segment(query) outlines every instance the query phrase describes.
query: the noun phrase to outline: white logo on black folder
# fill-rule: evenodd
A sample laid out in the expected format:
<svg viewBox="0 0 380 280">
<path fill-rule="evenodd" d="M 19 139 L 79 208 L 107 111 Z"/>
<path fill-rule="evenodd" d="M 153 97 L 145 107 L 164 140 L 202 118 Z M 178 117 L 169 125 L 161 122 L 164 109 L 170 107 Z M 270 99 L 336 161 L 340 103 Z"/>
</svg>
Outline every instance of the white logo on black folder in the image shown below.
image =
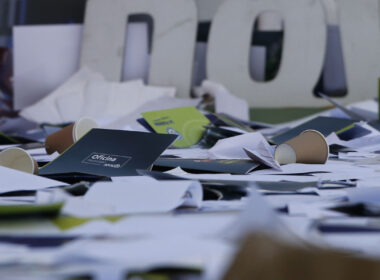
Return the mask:
<svg viewBox="0 0 380 280">
<path fill-rule="evenodd" d="M 124 166 L 131 158 L 130 156 L 110 155 L 111 154 L 99 153 L 93 152 L 95 153 L 92 153 L 82 161 L 82 163 L 87 164 L 95 165 L 104 167 L 113 168 L 120 168 Z"/>
</svg>

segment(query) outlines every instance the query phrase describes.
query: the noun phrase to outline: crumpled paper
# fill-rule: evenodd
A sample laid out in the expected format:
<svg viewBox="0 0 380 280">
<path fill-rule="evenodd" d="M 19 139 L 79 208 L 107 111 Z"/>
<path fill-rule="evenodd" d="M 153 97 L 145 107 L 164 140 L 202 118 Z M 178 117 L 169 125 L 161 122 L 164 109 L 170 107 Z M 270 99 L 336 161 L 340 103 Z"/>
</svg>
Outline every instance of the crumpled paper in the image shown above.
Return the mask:
<svg viewBox="0 0 380 280">
<path fill-rule="evenodd" d="M 60 123 L 71 122 L 83 117 L 91 117 L 96 119 L 107 118 L 117 118 L 131 113 L 145 103 L 163 97 L 174 97 L 176 92 L 176 88 L 170 88 L 147 86 L 140 80 L 124 82 L 108 82 L 102 75 L 91 70 L 85 67 L 81 69 L 66 82 L 54 91 L 33 105 L 21 110 L 20 115 L 26 119 L 39 123 Z"/>
<path fill-rule="evenodd" d="M 227 90 L 223 85 L 209 80 L 205 80 L 199 88 L 196 88 L 194 93 L 199 97 L 203 96 L 205 94 L 209 94 L 214 97 L 215 107 L 215 113 L 225 113 L 237 118 L 244 120 L 249 120 L 250 118 L 249 103 L 248 105 L 247 101 L 234 95 Z"/>
</svg>

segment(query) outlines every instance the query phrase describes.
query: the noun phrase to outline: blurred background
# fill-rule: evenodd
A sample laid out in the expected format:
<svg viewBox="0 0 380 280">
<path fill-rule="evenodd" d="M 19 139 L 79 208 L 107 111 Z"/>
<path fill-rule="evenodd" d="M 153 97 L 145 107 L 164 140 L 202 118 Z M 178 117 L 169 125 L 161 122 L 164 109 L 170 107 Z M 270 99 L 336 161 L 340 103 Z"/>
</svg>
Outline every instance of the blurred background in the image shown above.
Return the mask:
<svg viewBox="0 0 380 280">
<path fill-rule="evenodd" d="M 2 115 L 12 115 L 24 106 L 14 106 L 13 101 L 12 60 L 14 47 L 13 43 L 12 30 L 14 26 L 33 25 L 72 24 L 83 24 L 87 0 L 0 0 L 0 111 Z M 255 20 L 251 39 L 252 45 L 252 57 L 256 55 L 264 47 L 265 59 L 264 71 L 260 71 L 252 62 L 249 70 L 252 79 L 259 82 L 270 81 L 275 79 L 280 67 L 284 34 L 283 26 L 280 16 L 277 22 L 270 22 L 270 17 L 263 17 Z M 344 98 L 347 94 L 347 89 L 343 57 L 341 47 L 339 26 L 329 18 L 334 12 L 329 11 L 326 18 L 328 26 L 326 61 L 334 62 L 325 66 L 314 89 L 314 99 L 318 99 L 317 92 L 322 92 L 332 97 Z M 197 33 L 197 38 L 192 82 L 192 86 L 199 86 L 203 80 L 207 79 L 206 62 L 207 43 L 211 24 L 213 18 L 223 0 L 197 0 L 198 16 L 199 23 Z M 256 108 L 253 118 L 257 120 L 263 120 L 271 122 L 271 118 L 282 114 L 281 121 L 285 118 L 282 110 L 280 114 L 262 114 L 262 108 Z M 293 118 L 297 118 L 305 114 L 317 112 L 319 108 L 292 108 L 291 114 Z M 148 23 L 151 40 L 152 27 L 153 23 L 149 16 L 137 15 L 129 18 L 129 22 L 143 22 Z M 334 2 L 334 0 L 321 0 L 321 2 Z M 257 61 L 256 57 L 251 59 Z M 325 9 L 330 4 L 325 5 Z"/>
</svg>

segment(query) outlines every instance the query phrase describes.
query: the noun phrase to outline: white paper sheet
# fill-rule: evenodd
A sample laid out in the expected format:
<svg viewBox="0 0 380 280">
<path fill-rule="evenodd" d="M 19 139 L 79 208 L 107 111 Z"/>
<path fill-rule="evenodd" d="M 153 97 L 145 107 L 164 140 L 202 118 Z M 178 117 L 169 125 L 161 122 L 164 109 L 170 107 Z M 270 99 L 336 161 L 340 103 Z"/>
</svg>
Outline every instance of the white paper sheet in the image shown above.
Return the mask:
<svg viewBox="0 0 380 280">
<path fill-rule="evenodd" d="M 172 88 L 145 86 L 141 80 L 118 83 L 105 81 L 103 77 L 98 73 L 93 72 L 87 68 L 83 68 L 66 82 L 64 85 L 35 104 L 21 111 L 21 115 L 26 118 L 39 122 L 48 122 L 53 123 L 72 122 L 82 117 L 101 118 L 117 118 L 131 113 L 145 103 L 164 97 L 174 97 L 176 90 Z"/>
<path fill-rule="evenodd" d="M 231 255 L 234 251 L 235 246 L 224 241 L 207 239 L 191 238 L 193 237 L 168 236 L 168 237 L 125 240 L 78 240 L 65 245 L 52 255 L 50 260 L 50 264 L 66 264 L 76 262 L 79 260 L 91 260 L 103 263 L 123 264 L 126 269 L 137 270 L 145 270 L 164 266 L 201 268 L 207 265 L 208 262 L 218 260 L 223 257 Z"/>
<path fill-rule="evenodd" d="M 83 109 L 85 103 L 84 98 L 84 94 L 85 86 L 82 91 L 77 91 L 75 90 L 67 93 L 67 94 L 57 97 L 55 101 L 55 105 L 60 117 L 61 122 L 72 122 L 77 120 L 81 118 Z M 101 100 L 98 101 L 101 102 Z"/>
<path fill-rule="evenodd" d="M 170 88 L 145 86 L 141 80 L 119 83 L 100 81 L 91 81 L 88 83 L 84 93 L 84 103 L 83 103 L 81 115 L 95 118 L 102 117 L 120 117 L 131 113 L 138 108 L 146 103 L 162 97 L 174 97 L 176 92 L 175 88 Z"/>
<path fill-rule="evenodd" d="M 254 132 L 223 139 L 218 141 L 209 151 L 209 157 L 215 159 L 251 159 L 244 150 L 244 148 L 251 151 L 264 151 L 261 153 L 266 154 L 266 149 L 263 150 L 263 146 L 264 147 L 270 146 L 260 132 Z"/>
<path fill-rule="evenodd" d="M 314 221 L 305 217 L 293 216 L 280 216 L 281 219 L 291 231 L 304 240 L 310 240 L 310 229 L 313 222 Z"/>
<path fill-rule="evenodd" d="M 340 250 L 344 250 L 355 254 L 364 255 L 368 257 L 373 257 L 380 258 L 380 252 L 378 244 L 380 243 L 380 239 L 379 234 L 375 232 L 373 233 L 366 232 L 362 233 L 349 233 L 346 232 L 342 233 L 330 233 L 323 236 L 323 240 L 328 247 L 336 248 Z"/>
<path fill-rule="evenodd" d="M 0 179 L 1 177 L 0 193 L 15 191 L 20 191 L 27 190 L 31 191 L 43 189 L 51 187 L 62 186 L 67 184 L 59 181 L 53 180 L 38 176 L 23 172 L 15 170 L 0 166 Z"/>
<path fill-rule="evenodd" d="M 366 159 L 375 158 L 377 155 L 373 153 L 365 152 L 349 152 L 345 153 L 341 152 L 338 154 L 338 158 L 342 160 L 349 160 L 354 161 L 362 159 Z"/>
<path fill-rule="evenodd" d="M 0 150 L 9 149 L 7 148 L 16 147 L 19 145 L 17 144 L 10 144 L 8 145 L 0 145 Z"/>
<path fill-rule="evenodd" d="M 202 188 L 199 182 L 193 181 L 157 181 L 148 177 L 133 177 L 126 178 L 122 181 L 107 183 L 97 183 L 93 185 L 83 198 L 74 198 L 67 200 L 63 209 L 63 213 L 81 217 L 103 216 L 118 215 L 136 213 L 158 213 L 168 212 L 181 206 L 186 207 L 200 207 L 203 196 Z"/>
<path fill-rule="evenodd" d="M 198 159 L 207 159 L 208 157 L 208 150 L 206 149 L 196 148 L 192 148 L 190 149 L 166 149 L 163 153 L 162 155 L 167 156 L 176 156 L 181 158 Z"/>
<path fill-rule="evenodd" d="M 359 180 L 358 179 L 356 188 L 363 188 L 376 187 L 380 187 L 380 173 L 379 176 L 376 178 L 367 179 Z"/>
<path fill-rule="evenodd" d="M 210 180 L 233 181 L 239 181 L 258 182 L 262 181 L 263 182 L 283 181 L 306 182 L 314 182 L 318 180 L 316 177 L 312 176 L 290 175 L 258 175 L 254 174 L 242 175 L 220 174 L 191 174 L 184 172 L 185 173 L 173 172 L 173 173 L 169 172 L 167 173 L 179 176 L 187 179 L 200 180 Z M 178 171 L 178 169 L 175 170 Z"/>
<path fill-rule="evenodd" d="M 301 216 L 306 217 L 310 219 L 319 219 L 331 217 L 345 217 L 346 215 L 342 213 L 327 209 L 336 205 L 336 202 L 330 201 L 316 197 L 311 197 L 304 199 L 295 196 L 293 200 L 288 200 L 287 203 L 289 214 L 293 216 Z"/>
<path fill-rule="evenodd" d="M 371 204 L 380 205 L 380 187 L 367 187 L 365 188 L 360 188 L 348 189 L 346 190 L 347 196 L 349 201 L 353 203 L 367 203 Z"/>
<path fill-rule="evenodd" d="M 380 150 L 380 143 L 379 145 L 380 139 L 380 135 L 376 135 L 378 136 L 364 137 L 360 138 L 349 141 L 346 144 L 347 147 L 353 148 L 359 151 L 366 152 L 375 152 Z"/>
<path fill-rule="evenodd" d="M 371 130 L 371 134 L 363 137 L 353 139 L 349 141 L 346 141 L 340 140 L 338 136 L 334 133 L 330 134 L 326 139 L 329 145 L 337 144 L 346 147 L 362 152 L 372 152 L 379 151 L 380 149 L 380 132 L 371 127 L 367 124 L 362 124 L 362 125 L 365 129 L 369 129 Z"/>
<path fill-rule="evenodd" d="M 133 92 L 132 98 L 135 97 L 135 93 L 140 94 L 144 86 L 142 81 L 136 81 L 125 83 L 118 83 L 103 81 L 89 81 L 87 84 L 83 94 L 83 102 L 81 108 L 81 115 L 90 117 L 94 118 L 101 117 L 109 117 L 115 115 L 120 116 L 120 109 L 117 109 L 121 106 L 126 106 L 126 114 L 131 109 L 127 108 L 134 104 L 132 99 L 131 103 L 127 102 L 123 99 L 123 93 L 126 95 Z M 119 102 L 117 102 L 117 98 L 118 94 L 120 97 Z M 117 108 L 111 109 L 116 104 Z"/>
<path fill-rule="evenodd" d="M 329 134 L 326 138 L 326 140 L 329 146 L 330 145 L 335 145 L 333 144 L 344 146 L 346 143 L 346 141 L 341 140 L 336 134 L 334 131 L 333 133 Z"/>
<path fill-rule="evenodd" d="M 225 233 L 225 236 L 234 240 L 241 240 L 245 236 L 249 234 L 256 233 L 262 233 L 281 238 L 287 239 L 291 239 L 294 237 L 290 231 L 281 220 L 277 214 L 266 200 L 266 199 L 259 194 L 255 188 L 253 188 L 250 194 L 250 199 L 247 204 L 246 208 L 237 218 L 235 222 L 231 227 L 231 230 Z"/>
<path fill-rule="evenodd" d="M 253 174 L 262 175 L 283 175 L 287 174 L 292 175 L 298 174 L 317 173 L 330 173 L 339 172 L 337 173 L 346 172 L 346 173 L 353 172 L 366 172 L 365 168 L 360 167 L 348 162 L 336 161 L 329 160 L 324 164 L 303 164 L 297 163 L 282 165 L 281 167 L 282 171 L 270 169 L 254 171 Z"/>
<path fill-rule="evenodd" d="M 282 171 L 281 167 L 278 162 L 274 159 L 274 155 L 273 151 L 267 142 L 263 142 L 258 145 L 260 148 L 259 150 L 255 150 L 245 149 L 244 150 L 251 159 L 258 162 L 262 163 L 264 165 L 274 169 L 277 170 Z"/>
<path fill-rule="evenodd" d="M 217 237 L 229 228 L 230 224 L 236 219 L 236 213 L 211 213 L 175 215 L 169 215 L 165 214 L 157 215 L 143 215 L 129 216 L 117 222 L 112 223 L 102 220 L 95 220 L 67 231 L 74 235 L 79 234 L 83 236 L 90 235 L 106 235 L 117 237 L 121 236 L 126 237 L 133 237 L 144 236 L 144 238 L 176 236 L 202 237 L 213 238 Z"/>
<path fill-rule="evenodd" d="M 54 154 L 49 155 L 47 154 L 33 155 L 33 158 L 38 162 L 48 162 L 52 161 L 57 158 L 60 154 L 57 152 L 52 153 Z"/>
<path fill-rule="evenodd" d="M 346 171 L 327 173 L 317 173 L 313 174 L 313 177 L 317 180 L 325 181 L 326 180 L 338 181 L 339 180 L 357 180 L 370 178 L 377 177 L 378 174 L 377 174 L 370 170 L 367 170 L 363 168 L 362 172 L 358 170 L 357 172 L 344 172 Z"/>
<path fill-rule="evenodd" d="M 34 121 L 38 123 L 48 122 L 49 123 L 61 123 L 64 121 L 61 115 L 62 111 L 58 111 L 56 103 L 58 98 L 63 98 L 62 96 L 70 95 L 74 94 L 79 96 L 84 92 L 87 82 L 95 80 L 105 80 L 100 74 L 94 72 L 87 68 L 83 68 L 79 71 L 61 86 L 45 97 L 33 105 L 21 110 L 20 115 L 26 119 Z M 67 112 L 70 116 L 70 108 L 67 108 L 68 112 Z"/>
</svg>

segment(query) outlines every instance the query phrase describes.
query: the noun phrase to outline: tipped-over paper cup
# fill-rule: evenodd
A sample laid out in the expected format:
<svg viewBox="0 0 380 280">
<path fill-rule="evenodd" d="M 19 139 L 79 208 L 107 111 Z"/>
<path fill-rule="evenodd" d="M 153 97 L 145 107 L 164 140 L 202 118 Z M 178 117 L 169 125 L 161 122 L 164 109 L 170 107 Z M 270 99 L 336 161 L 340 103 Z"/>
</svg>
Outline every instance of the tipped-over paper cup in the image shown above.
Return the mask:
<svg viewBox="0 0 380 280">
<path fill-rule="evenodd" d="M 68 148 L 82 137 L 88 132 L 92 129 L 98 127 L 97 123 L 93 120 L 89 118 L 83 118 L 70 125 L 65 127 L 62 129 L 48 136 L 45 141 L 45 146 L 47 154 L 51 154 L 55 152 L 62 153 Z"/>
<path fill-rule="evenodd" d="M 316 164 L 323 164 L 327 161 L 329 153 L 329 147 L 325 138 L 321 133 L 315 130 L 306 130 L 299 135 L 276 147 L 274 156 L 277 161 L 281 164 L 297 163 Z"/>
<path fill-rule="evenodd" d="M 13 148 L 9 148 L 0 152 L 0 166 L 2 166 L 13 169 L 25 172 L 32 174 L 37 174 L 38 172 L 38 164 L 35 159 L 30 156 L 26 151 L 20 148 L 14 147 Z"/>
</svg>

